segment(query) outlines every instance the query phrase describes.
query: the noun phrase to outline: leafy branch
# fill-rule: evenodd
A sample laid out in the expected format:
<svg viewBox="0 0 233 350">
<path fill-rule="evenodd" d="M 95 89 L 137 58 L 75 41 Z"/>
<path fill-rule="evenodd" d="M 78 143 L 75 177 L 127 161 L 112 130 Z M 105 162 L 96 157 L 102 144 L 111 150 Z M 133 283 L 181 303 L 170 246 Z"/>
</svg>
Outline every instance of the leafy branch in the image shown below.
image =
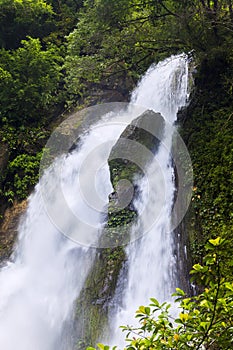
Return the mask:
<svg viewBox="0 0 233 350">
<path fill-rule="evenodd" d="M 139 321 L 139 327 L 125 326 L 120 327 L 126 334 L 126 349 L 129 350 L 155 349 L 162 350 L 212 349 L 213 344 L 219 349 L 231 349 L 233 331 L 233 282 L 222 278 L 221 273 L 221 266 L 224 262 L 225 256 L 224 252 L 228 241 L 219 237 L 209 240 L 205 247 L 207 252 L 203 265 L 195 264 L 191 272 L 198 284 L 201 280 L 206 287 L 201 294 L 191 297 L 187 297 L 184 291 L 178 287 L 173 295 L 176 298 L 174 303 L 178 303 L 177 310 L 182 309 L 177 318 L 169 312 L 171 305 L 166 302 L 160 304 L 155 298 L 151 298 L 149 306 L 140 306 L 136 312 L 136 317 Z M 101 344 L 97 344 L 98 349 L 103 350 L 109 350 L 111 347 Z M 94 350 L 94 348 L 90 347 L 86 350 Z"/>
</svg>

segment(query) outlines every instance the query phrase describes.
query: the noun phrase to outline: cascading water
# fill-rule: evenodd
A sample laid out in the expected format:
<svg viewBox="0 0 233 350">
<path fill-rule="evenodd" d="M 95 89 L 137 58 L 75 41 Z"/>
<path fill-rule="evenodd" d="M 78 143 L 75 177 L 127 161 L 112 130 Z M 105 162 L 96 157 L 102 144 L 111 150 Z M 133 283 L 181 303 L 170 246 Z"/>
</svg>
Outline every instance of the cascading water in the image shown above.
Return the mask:
<svg viewBox="0 0 233 350">
<path fill-rule="evenodd" d="M 74 301 L 78 297 L 94 257 L 94 250 L 87 247 L 94 243 L 98 237 L 101 224 L 101 215 L 108 202 L 108 195 L 112 190 L 107 163 L 107 159 L 112 145 L 133 116 L 115 114 L 113 122 L 108 123 L 106 116 L 92 127 L 88 134 L 83 136 L 81 140 L 81 146 L 67 156 L 61 156 L 46 170 L 29 201 L 27 211 L 19 227 L 19 241 L 11 263 L 7 264 L 0 272 L 0 349 L 9 350 L 64 350 L 73 348 L 70 329 L 73 317 L 72 313 Z M 88 203 L 82 194 L 83 188 L 87 191 L 91 188 L 90 184 L 91 180 L 95 180 L 99 197 L 95 199 L 94 207 Z M 94 156 L 89 163 L 90 167 L 82 167 L 87 156 L 97 150 Z M 90 180 L 91 168 L 96 162 L 98 169 L 95 179 Z M 80 245 L 66 238 L 67 232 L 71 239 L 82 242 Z M 82 220 L 73 222 L 73 212 Z M 104 134 L 105 148 L 99 147 L 103 141 Z M 67 202 L 70 211 L 65 211 Z M 79 172 L 79 181 L 76 180 Z M 84 187 L 80 190 L 80 184 Z M 92 199 L 93 193 L 89 193 Z"/>
<path fill-rule="evenodd" d="M 132 96 L 132 103 L 142 105 L 162 114 L 166 121 L 172 124 L 166 124 L 163 139 L 157 153 L 149 167 L 147 175 L 138 183 L 140 195 L 134 204 L 139 214 L 138 223 L 132 227 L 131 237 L 137 236 L 137 230 L 141 231 L 142 238 L 128 245 L 126 249 L 128 260 L 128 272 L 127 277 L 121 276 L 118 285 L 111 318 L 112 330 L 111 340 L 112 344 L 123 345 L 123 337 L 119 333 L 119 325 L 133 325 L 137 324 L 134 318 L 136 308 L 141 305 L 147 305 L 150 297 L 155 297 L 161 302 L 170 299 L 170 295 L 177 283 L 176 276 L 175 259 L 173 251 L 174 243 L 171 231 L 172 227 L 171 214 L 174 198 L 175 186 L 173 165 L 171 159 L 171 148 L 174 129 L 172 125 L 176 120 L 178 110 L 186 104 L 188 96 L 188 61 L 186 55 L 180 55 L 166 60 L 157 65 L 150 68 L 139 84 Z M 150 184 L 149 193 L 147 187 L 148 181 Z"/>
<path fill-rule="evenodd" d="M 29 199 L 28 208 L 19 226 L 19 235 L 17 247 L 11 260 L 0 272 L 0 349 L 9 350 L 68 350 L 73 348 L 71 332 L 74 315 L 74 303 L 82 288 L 94 258 L 95 250 L 89 247 L 95 245 L 101 232 L 102 215 L 108 202 L 108 196 L 112 191 L 107 160 L 112 147 L 127 125 L 137 116 L 134 109 L 130 108 L 122 113 L 107 113 L 96 123 L 91 126 L 88 133 L 82 136 L 78 147 L 67 155 L 58 157 L 44 173 L 34 192 Z M 164 179 L 162 189 L 166 187 L 165 204 L 155 226 L 139 241 L 132 244 L 127 248 L 129 260 L 129 277 L 125 291 L 123 308 L 114 315 L 115 324 L 128 323 L 129 314 L 133 314 L 136 306 L 147 302 L 150 296 L 166 297 L 170 284 L 172 248 L 171 238 L 167 233 L 169 226 L 169 219 L 174 193 L 173 172 L 168 153 L 161 145 L 157 158 L 157 163 L 161 167 Z M 160 112 L 169 122 L 174 123 L 178 108 L 185 104 L 187 89 L 187 56 L 179 55 L 165 61 L 149 70 L 133 94 L 132 103 L 142 105 L 140 113 L 149 108 Z M 154 185 L 147 197 L 146 184 L 143 179 L 140 184 L 142 195 L 136 204 L 139 214 L 145 200 L 149 202 L 147 217 L 153 216 L 153 208 L 163 195 L 160 191 L 152 163 L 149 170 Z M 172 135 L 165 132 L 165 144 L 171 144 Z M 145 222 L 138 222 L 143 231 Z M 90 162 L 85 163 L 87 158 L 93 153 Z M 87 202 L 86 198 L 91 198 L 91 205 Z M 91 186 L 92 181 L 96 186 Z M 70 236 L 71 240 L 64 236 Z"/>
</svg>

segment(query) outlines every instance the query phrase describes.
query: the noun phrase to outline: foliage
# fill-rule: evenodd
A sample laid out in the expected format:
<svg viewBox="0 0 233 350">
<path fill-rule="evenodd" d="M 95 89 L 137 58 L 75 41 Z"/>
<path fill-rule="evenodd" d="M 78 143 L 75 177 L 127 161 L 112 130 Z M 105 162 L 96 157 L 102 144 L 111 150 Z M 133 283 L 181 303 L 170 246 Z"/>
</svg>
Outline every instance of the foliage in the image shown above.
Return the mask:
<svg viewBox="0 0 233 350">
<path fill-rule="evenodd" d="M 35 186 L 38 181 L 39 177 L 39 172 L 40 160 L 43 152 L 41 152 L 34 155 L 22 154 L 18 156 L 12 161 L 9 163 L 8 170 L 8 174 L 11 178 L 11 182 L 6 183 L 4 195 L 10 203 L 16 198 L 20 200 L 25 199 L 29 195 L 30 191 Z"/>
<path fill-rule="evenodd" d="M 105 85 L 113 87 L 119 81 L 119 88 L 126 79 L 127 76 L 136 80 L 143 71 L 153 62 L 162 57 L 162 53 L 158 56 L 159 51 L 166 55 L 173 50 L 168 49 L 169 45 L 174 47 L 174 41 L 170 42 L 165 46 L 157 41 L 162 28 L 158 26 L 154 26 L 150 18 L 150 16 L 153 11 L 153 6 L 146 5 L 139 1 L 119 0 L 121 1 L 102 1 L 85 1 L 84 7 L 80 13 L 80 19 L 76 29 L 68 36 L 68 53 L 66 57 L 65 66 L 67 73 L 66 82 L 66 86 L 69 93 L 75 95 L 82 95 L 89 82 L 94 81 L 104 81 Z M 175 47 L 176 52 L 179 46 L 178 43 Z"/>
<path fill-rule="evenodd" d="M 54 13 L 51 30 L 49 34 L 43 38 L 43 42 L 48 43 L 53 43 L 59 47 L 63 47 L 63 51 L 62 55 L 66 54 L 65 53 L 65 49 L 63 45 L 65 41 L 65 37 L 74 29 L 78 21 L 78 16 L 80 8 L 82 8 L 83 4 L 83 0 L 64 0 L 60 1 L 54 0 L 48 0 L 45 2 L 52 6 Z"/>
<path fill-rule="evenodd" d="M 41 150 L 50 132 L 40 125 L 39 127 L 25 126 L 16 127 L 5 123 L 0 130 L 0 141 L 5 144 L 7 148 L 9 156 L 9 160 L 8 164 L 1 175 L 1 184 L 0 195 L 2 196 L 2 200 L 7 200 L 10 204 L 16 199 L 23 199 L 27 197 L 38 180 L 39 167 L 39 163 L 41 155 L 40 149 Z"/>
<path fill-rule="evenodd" d="M 78 12 L 83 4 L 83 0 L 61 0 L 63 1 L 51 0 L 0 0 L 0 48 L 11 49 L 19 48 L 21 40 L 26 39 L 27 36 L 31 36 L 35 38 L 40 38 L 45 43 L 53 43 L 59 46 L 63 44 L 65 37 L 75 26 L 78 20 Z"/>
<path fill-rule="evenodd" d="M 52 47 L 44 51 L 39 39 L 34 39 L 30 37 L 22 42 L 22 47 L 12 51 L 2 49 L 0 52 L 0 96 L 1 101 L 0 120 L 8 122 L 13 122 L 17 124 L 23 124 L 27 121 L 35 121 L 40 120 L 45 112 L 53 105 L 58 102 L 58 87 L 61 76 L 60 67 L 61 58 L 56 50 Z"/>
<path fill-rule="evenodd" d="M 198 0 L 194 1 L 148 0 L 122 0 L 118 1 L 108 0 L 86 0 L 80 12 L 77 28 L 68 36 L 68 50 L 65 63 L 65 67 L 67 71 L 67 90 L 72 95 L 80 96 L 89 87 L 88 83 L 92 81 L 103 81 L 107 85 L 113 86 L 112 76 L 115 80 L 123 81 L 127 75 L 136 79 L 150 64 L 178 51 L 188 51 L 194 49 L 200 59 L 210 55 L 215 55 L 218 47 L 224 53 L 232 44 L 232 30 L 233 22 L 232 1 L 212 1 Z M 77 70 L 77 76 L 74 75 Z"/>
<path fill-rule="evenodd" d="M 229 50 L 225 52 L 216 49 L 215 55 L 211 55 L 200 63 L 199 71 L 196 77 L 196 91 L 190 104 L 187 109 L 185 119 L 183 123 L 182 135 L 188 147 L 193 164 L 194 176 L 194 183 L 192 203 L 192 207 L 196 224 L 192 245 L 193 249 L 193 256 L 196 260 L 200 260 L 203 253 L 203 246 L 214 231 L 219 234 L 225 231 L 225 226 L 228 227 L 229 233 L 232 226 L 232 190 L 233 154 L 232 133 L 233 129 L 232 108 L 232 99 L 231 82 L 233 81 L 232 70 L 232 54 Z"/>
<path fill-rule="evenodd" d="M 174 295 L 179 306 L 180 310 L 178 317 L 173 317 L 169 311 L 171 305 L 166 302 L 161 304 L 155 299 L 151 297 L 151 302 L 149 306 L 140 306 L 136 313 L 136 317 L 139 321 L 139 327 L 122 326 L 123 331 L 127 333 L 126 338 L 126 349 L 130 350 L 141 349 L 166 349 L 170 350 L 175 349 L 206 349 L 210 350 L 219 349 L 226 350 L 232 348 L 233 336 L 233 289 L 232 274 L 227 277 L 224 273 L 225 265 L 232 266 L 232 256 L 228 248 L 229 241 L 218 237 L 215 239 L 210 239 L 205 248 L 207 253 L 202 264 L 195 264 L 191 272 L 197 282 L 205 286 L 202 292 L 192 297 L 187 297 L 181 289 L 177 288 Z M 102 344 L 98 344 L 99 350 L 107 350 L 111 348 Z M 87 350 L 94 350 L 90 346 Z"/>
<path fill-rule="evenodd" d="M 201 219 L 203 219 L 203 227 L 210 232 L 221 224 L 232 221 L 233 205 L 230 198 L 233 196 L 233 179 L 230 175 L 233 170 L 233 147 L 232 134 L 233 126 L 231 117 L 232 113 L 231 109 L 222 108 L 212 113 L 212 120 L 207 122 L 208 115 L 204 111 L 204 117 L 208 126 L 208 134 L 204 129 L 199 132 L 195 148 L 192 153 L 194 161 L 194 169 L 196 185 L 193 201 L 195 205 L 195 209 Z"/>
<path fill-rule="evenodd" d="M 43 147 L 45 142 L 49 135 L 49 131 L 45 129 L 41 124 L 37 127 L 27 126 L 20 125 L 22 126 L 18 127 L 8 124 L 4 124 L 0 131 L 0 138 L 1 142 L 5 143 L 11 155 L 12 160 L 14 155 L 16 156 L 23 153 L 34 154 L 38 151 L 37 150 Z"/>
<path fill-rule="evenodd" d="M 0 47 L 7 49 L 16 49 L 20 44 L 20 40 L 25 39 L 27 35 L 34 36 L 41 38 L 49 33 L 53 27 L 52 24 L 52 18 L 54 14 L 51 5 L 47 4 L 47 2 L 43 0 L 0 0 Z"/>
<path fill-rule="evenodd" d="M 9 156 L 9 163 L 1 175 L 1 196 L 5 195 L 12 200 L 16 195 L 21 198 L 26 196 L 32 187 L 26 179 L 22 182 L 22 175 L 27 167 L 25 163 L 31 161 L 36 163 L 37 155 L 41 150 L 48 135 L 48 126 L 50 122 L 63 112 L 65 95 L 63 87 L 63 73 L 61 68 L 65 51 L 63 44 L 65 40 L 65 36 L 73 29 L 78 19 L 78 11 L 83 5 L 83 0 L 66 0 L 62 1 L 52 0 L 0 0 L 0 127 L 0 141 L 6 145 Z M 16 183 L 21 183 L 24 188 L 20 194 Z M 17 164 L 13 172 L 12 165 L 17 159 Z M 15 178 L 18 170 L 20 181 Z M 22 168 L 19 166 L 22 161 Z M 13 181 L 14 185 L 9 183 Z M 5 197 L 1 197 L 3 201 Z"/>
</svg>

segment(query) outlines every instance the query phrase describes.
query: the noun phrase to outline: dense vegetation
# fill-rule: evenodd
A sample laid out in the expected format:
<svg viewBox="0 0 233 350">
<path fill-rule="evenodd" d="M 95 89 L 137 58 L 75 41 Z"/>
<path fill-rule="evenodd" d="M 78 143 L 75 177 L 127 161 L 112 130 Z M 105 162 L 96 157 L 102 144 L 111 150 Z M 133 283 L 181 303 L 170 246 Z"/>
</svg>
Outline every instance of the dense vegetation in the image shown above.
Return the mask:
<svg viewBox="0 0 233 350">
<path fill-rule="evenodd" d="M 74 27 L 77 21 L 77 12 L 82 3 L 77 1 L 63 1 L 61 5 L 60 1 L 27 0 L 0 0 L 0 98 L 1 102 L 0 109 L 0 139 L 7 147 L 7 154 L 8 166 L 1 170 L 1 176 L 0 180 L 2 197 L 11 202 L 15 199 L 21 199 L 26 198 L 29 192 L 38 179 L 40 152 L 49 134 L 49 123 L 64 110 L 65 102 L 63 65 L 65 53 L 64 45 L 65 37 Z"/>
<path fill-rule="evenodd" d="M 174 294 L 175 300 L 179 305 L 180 311 L 176 319 L 170 310 L 171 305 L 165 302 L 161 304 L 155 299 L 151 298 L 151 302 L 149 306 L 140 306 L 136 313 L 136 317 L 139 322 L 138 327 L 123 326 L 121 327 L 126 334 L 126 349 L 130 350 L 143 349 L 158 349 L 162 350 L 183 349 L 204 349 L 215 350 L 220 349 L 224 350 L 228 349 L 232 349 L 233 323 L 233 285 L 231 281 L 224 277 L 223 268 L 227 258 L 229 262 L 231 258 L 227 249 L 227 241 L 218 237 L 209 241 L 205 246 L 207 253 L 203 265 L 195 264 L 190 274 L 195 275 L 195 281 L 199 281 L 206 286 L 204 290 L 197 295 L 188 298 L 181 289 L 177 288 Z M 100 343 L 97 348 L 103 350 L 108 350 L 109 347 Z M 96 350 L 89 346 L 88 350 Z"/>
<path fill-rule="evenodd" d="M 233 1 L 227 0 L 88 0 L 0 0 L 0 146 L 4 153 L 4 161 L 0 167 L 0 193 L 2 204 L 0 215 L 6 205 L 27 197 L 37 180 L 41 151 L 53 127 L 63 113 L 83 104 L 87 105 L 93 102 L 90 98 L 90 91 L 118 91 L 123 99 L 127 99 L 127 94 L 150 64 L 175 53 L 192 51 L 196 66 L 195 87 L 190 105 L 183 113 L 181 119 L 181 132 L 190 152 L 193 163 L 195 182 L 189 222 L 191 249 L 197 273 L 206 272 L 198 282 L 201 293 L 193 299 L 183 298 L 181 304 L 184 310 L 175 329 L 168 321 L 166 311 L 162 311 L 161 318 L 155 322 L 151 310 L 141 307 L 142 330 L 152 331 L 151 343 L 143 341 L 130 341 L 130 348 L 183 349 L 189 348 L 200 349 L 204 343 L 206 349 L 230 349 L 229 338 L 232 343 L 232 265 L 233 243 L 232 239 L 233 195 L 233 143 L 232 139 L 233 119 Z M 152 309 L 162 308 L 153 301 Z M 207 242 L 212 237 L 212 245 Z M 213 239 L 220 236 L 219 241 Z"/>
</svg>

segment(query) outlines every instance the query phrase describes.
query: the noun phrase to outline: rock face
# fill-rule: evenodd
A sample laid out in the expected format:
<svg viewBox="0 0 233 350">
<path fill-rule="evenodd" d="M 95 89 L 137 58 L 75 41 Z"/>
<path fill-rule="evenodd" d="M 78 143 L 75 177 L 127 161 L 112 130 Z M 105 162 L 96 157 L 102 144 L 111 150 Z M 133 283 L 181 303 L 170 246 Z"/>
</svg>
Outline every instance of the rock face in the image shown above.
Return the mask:
<svg viewBox="0 0 233 350">
<path fill-rule="evenodd" d="M 9 153 L 7 145 L 5 143 L 1 143 L 0 141 L 0 189 L 2 188 L 2 184 L 3 184 L 5 178 L 6 168 L 8 163 L 9 157 Z M 5 203 L 1 203 L 0 206 L 0 218 L 2 214 L 3 214 L 6 207 Z"/>
<path fill-rule="evenodd" d="M 21 209 L 21 205 L 16 204 L 15 208 L 12 207 L 7 209 L 7 203 L 1 202 L 0 207 L 0 217 L 1 221 L 0 226 L 0 262 L 1 262 L 8 258 L 12 251 L 12 247 L 16 236 L 18 221 L 20 215 Z M 4 143 L 0 143 L 0 189 L 5 177 L 6 168 L 8 163 L 9 157 L 9 153 L 7 145 Z"/>
<path fill-rule="evenodd" d="M 105 229 L 100 240 L 100 246 L 105 247 L 98 250 L 93 266 L 86 281 L 83 289 L 77 302 L 77 324 L 75 332 L 77 336 L 78 349 L 85 349 L 86 346 L 95 345 L 107 325 L 110 303 L 115 292 L 119 274 L 123 267 L 125 268 L 127 273 L 125 252 L 123 246 L 129 242 L 129 232 L 133 220 L 137 218 L 137 213 L 133 205 L 134 200 L 138 194 L 137 179 L 142 176 L 146 167 L 153 157 L 157 150 L 163 134 L 164 126 L 164 121 L 161 115 L 152 111 L 147 111 L 132 122 L 124 131 L 112 149 L 109 158 L 110 175 L 114 190 L 109 199 L 108 216 Z"/>
<path fill-rule="evenodd" d="M 139 194 L 137 182 L 145 174 L 147 166 L 152 160 L 158 148 L 160 141 L 163 137 L 164 125 L 164 120 L 161 115 L 150 110 L 147 111 L 132 121 L 132 122 L 124 131 L 117 142 L 112 149 L 109 158 L 110 175 L 114 191 L 109 197 L 108 220 L 107 226 L 111 229 L 105 233 L 102 237 L 102 241 L 106 239 L 106 242 L 101 242 L 101 246 L 107 246 L 124 245 L 129 242 L 129 230 L 132 224 L 132 221 L 136 219 L 137 213 L 134 207 L 134 201 Z"/>
<path fill-rule="evenodd" d="M 1 224 L 0 229 L 0 262 L 4 261 L 4 260 L 8 259 L 12 252 L 13 247 L 17 234 L 17 230 L 19 222 L 21 216 L 25 211 L 27 206 L 27 202 L 26 200 L 19 203 L 15 201 L 13 206 L 9 208 L 7 208 L 4 214 L 2 226 Z"/>
</svg>

